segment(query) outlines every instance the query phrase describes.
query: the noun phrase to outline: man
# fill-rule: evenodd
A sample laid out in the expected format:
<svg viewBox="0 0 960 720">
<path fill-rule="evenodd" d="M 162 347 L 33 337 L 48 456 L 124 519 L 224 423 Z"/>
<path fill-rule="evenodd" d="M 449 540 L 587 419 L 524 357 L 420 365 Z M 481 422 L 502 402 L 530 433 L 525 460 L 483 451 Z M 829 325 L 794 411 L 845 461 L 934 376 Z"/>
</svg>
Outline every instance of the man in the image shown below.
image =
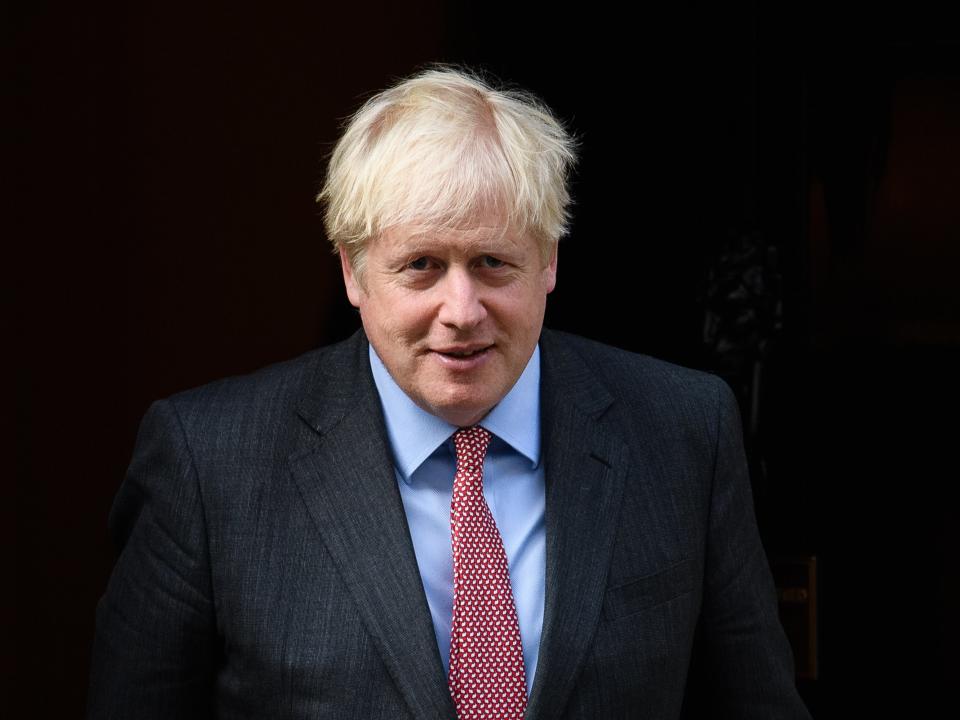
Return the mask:
<svg viewBox="0 0 960 720">
<path fill-rule="evenodd" d="M 547 109 L 523 93 L 496 91 L 468 73 L 442 69 L 419 74 L 370 99 L 351 120 L 333 154 L 323 192 L 328 235 L 339 253 L 348 297 L 360 312 L 364 330 L 345 342 L 242 378 L 229 379 L 155 404 L 144 420 L 130 469 L 110 519 L 123 550 L 99 610 L 90 699 L 92 718 L 676 718 L 683 709 L 691 657 L 700 652 L 715 689 L 711 715 L 766 719 L 808 717 L 793 688 L 790 651 L 778 624 L 770 577 L 754 523 L 735 402 L 717 378 L 542 329 L 546 298 L 556 283 L 557 242 L 566 228 L 572 140 Z"/>
</svg>

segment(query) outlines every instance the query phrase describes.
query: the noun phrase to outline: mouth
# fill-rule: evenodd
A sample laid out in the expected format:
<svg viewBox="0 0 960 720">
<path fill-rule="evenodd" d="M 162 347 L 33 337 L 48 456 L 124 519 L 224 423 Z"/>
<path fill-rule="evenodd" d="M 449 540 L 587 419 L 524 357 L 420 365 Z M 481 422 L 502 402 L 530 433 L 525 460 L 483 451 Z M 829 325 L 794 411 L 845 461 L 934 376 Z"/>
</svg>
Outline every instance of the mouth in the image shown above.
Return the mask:
<svg viewBox="0 0 960 720">
<path fill-rule="evenodd" d="M 442 355 L 459 359 L 472 357 L 485 352 L 493 345 L 485 345 L 483 346 L 477 346 L 458 348 L 445 348 L 433 350 Z"/>
<path fill-rule="evenodd" d="M 444 365 L 452 369 L 470 369 L 476 366 L 486 358 L 494 346 L 490 345 L 452 346 L 432 349 L 432 351 Z"/>
</svg>

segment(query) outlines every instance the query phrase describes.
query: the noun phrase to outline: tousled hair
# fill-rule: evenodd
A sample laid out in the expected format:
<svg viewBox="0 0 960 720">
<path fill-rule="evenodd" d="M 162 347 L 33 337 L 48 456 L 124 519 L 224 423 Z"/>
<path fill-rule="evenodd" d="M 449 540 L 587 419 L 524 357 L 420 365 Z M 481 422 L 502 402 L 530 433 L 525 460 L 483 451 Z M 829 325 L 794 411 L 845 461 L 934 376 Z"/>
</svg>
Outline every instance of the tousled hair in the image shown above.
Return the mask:
<svg viewBox="0 0 960 720">
<path fill-rule="evenodd" d="M 568 231 L 570 195 L 566 181 L 575 160 L 575 141 L 543 103 L 524 91 L 494 88 L 473 72 L 459 68 L 437 67 L 419 73 L 375 95 L 350 118 L 331 156 L 324 185 L 317 199 L 325 204 L 324 226 L 335 251 L 346 251 L 356 274 L 362 279 L 366 244 L 391 228 L 408 224 L 437 229 L 467 227 L 482 217 L 495 217 L 508 225 L 502 229 L 531 235 L 538 243 L 546 263 L 557 241 Z"/>
</svg>

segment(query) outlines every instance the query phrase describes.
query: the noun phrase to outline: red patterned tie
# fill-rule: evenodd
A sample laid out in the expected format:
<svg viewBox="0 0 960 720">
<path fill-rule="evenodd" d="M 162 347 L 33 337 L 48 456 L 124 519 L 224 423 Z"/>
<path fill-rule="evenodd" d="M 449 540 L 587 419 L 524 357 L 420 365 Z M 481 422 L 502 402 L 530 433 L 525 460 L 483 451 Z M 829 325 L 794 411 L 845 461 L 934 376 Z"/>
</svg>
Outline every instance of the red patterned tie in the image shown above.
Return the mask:
<svg viewBox="0 0 960 720">
<path fill-rule="evenodd" d="M 526 708 L 526 680 L 518 620 L 510 583 L 507 561 L 501 537 L 483 495 L 483 462 L 491 437 L 488 431 L 477 425 L 454 433 L 457 461 L 451 508 L 451 530 L 454 565 L 454 602 L 448 682 L 459 720 L 521 720 Z"/>
</svg>

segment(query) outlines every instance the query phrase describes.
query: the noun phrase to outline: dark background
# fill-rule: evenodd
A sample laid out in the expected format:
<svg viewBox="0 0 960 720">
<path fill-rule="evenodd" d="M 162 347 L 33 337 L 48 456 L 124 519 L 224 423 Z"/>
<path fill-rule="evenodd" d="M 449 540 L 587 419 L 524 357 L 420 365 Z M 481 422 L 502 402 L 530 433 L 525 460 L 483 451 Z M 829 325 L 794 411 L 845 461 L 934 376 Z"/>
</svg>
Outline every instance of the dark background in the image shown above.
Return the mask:
<svg viewBox="0 0 960 720">
<path fill-rule="evenodd" d="M 916 2 L 845 13 L 818 3 L 694 2 L 621 10 L 600 4 L 522 10 L 505 2 L 350 3 L 336 9 L 303 0 L 271 6 L 249 2 L 93 2 L 66 8 L 38 2 L 8 12 L 11 61 L 4 64 L 14 105 L 8 161 L 11 231 L 4 241 L 4 291 L 14 290 L 14 325 L 5 325 L 6 355 L 17 367 L 12 395 L 17 421 L 2 434 L 15 440 L 13 498 L 4 502 L 6 560 L 17 569 L 4 597 L 3 664 L 5 717 L 79 717 L 82 713 L 95 607 L 114 560 L 105 520 L 126 467 L 139 419 L 152 400 L 224 375 L 245 372 L 345 336 L 356 327 L 313 200 L 340 122 L 369 94 L 430 61 L 467 62 L 539 93 L 580 137 L 582 159 L 574 181 L 575 223 L 561 247 L 559 285 L 548 309 L 548 324 L 726 376 L 742 398 L 761 528 L 771 557 L 815 554 L 819 563 L 819 677 L 801 688 L 818 718 L 883 711 L 935 718 L 946 700 L 946 679 L 958 677 L 957 511 L 947 501 L 956 479 L 957 370 L 960 351 L 960 46 L 946 13 Z M 705 317 L 723 320 L 704 343 Z"/>
</svg>

